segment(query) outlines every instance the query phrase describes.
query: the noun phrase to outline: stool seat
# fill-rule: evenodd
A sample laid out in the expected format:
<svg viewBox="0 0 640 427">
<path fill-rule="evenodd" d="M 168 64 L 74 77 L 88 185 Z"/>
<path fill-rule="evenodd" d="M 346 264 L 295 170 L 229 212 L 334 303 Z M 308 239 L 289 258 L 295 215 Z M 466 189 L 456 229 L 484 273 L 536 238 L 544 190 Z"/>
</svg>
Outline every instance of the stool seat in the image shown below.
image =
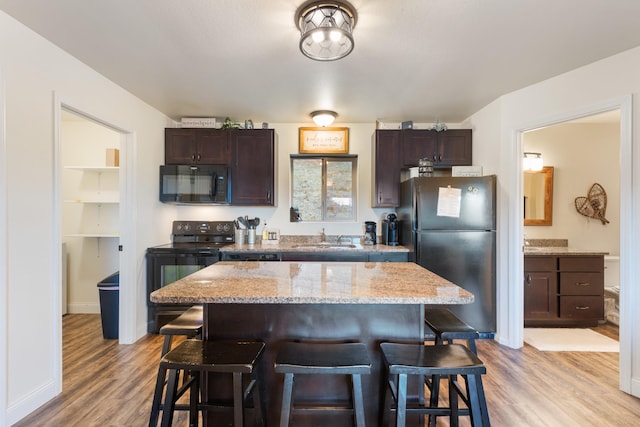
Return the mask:
<svg viewBox="0 0 640 427">
<path fill-rule="evenodd" d="M 303 411 L 347 411 L 353 414 L 357 427 L 364 427 L 365 423 L 361 374 L 371 374 L 371 362 L 365 345 L 361 343 L 311 343 L 285 342 L 279 349 L 274 366 L 275 373 L 285 373 L 280 421 L 280 427 L 288 427 L 292 413 Z M 296 374 L 345 375 L 351 376 L 351 405 L 328 405 L 326 401 L 314 405 L 314 402 L 307 402 L 303 405 L 293 405 L 293 392 L 294 378 Z"/>
<path fill-rule="evenodd" d="M 486 373 L 486 368 L 480 359 L 470 350 L 466 346 L 455 344 L 427 346 L 420 344 L 407 344 L 383 343 L 380 345 L 387 374 L 383 426 L 388 421 L 392 398 L 396 403 L 397 413 L 396 426 L 404 426 L 406 422 L 406 412 L 412 412 L 433 415 L 433 421 L 437 415 L 449 415 L 451 419 L 451 425 L 457 425 L 457 418 L 459 414 L 470 415 L 473 426 L 489 425 L 489 421 L 481 376 Z M 449 380 L 449 408 L 437 407 L 437 402 L 431 401 L 429 406 L 424 407 L 421 401 L 409 406 L 407 396 L 407 379 L 408 375 L 417 375 L 421 378 L 428 376 L 447 376 Z M 459 411 L 457 403 L 458 397 L 462 398 L 469 409 Z M 466 383 L 466 391 L 461 388 L 457 381 L 457 375 L 464 376 Z M 397 384 L 392 380 L 393 376 L 397 376 Z"/>
<path fill-rule="evenodd" d="M 176 402 L 188 389 L 190 393 L 190 425 L 197 425 L 197 411 L 201 409 L 215 408 L 229 405 L 199 402 L 201 377 L 202 372 L 230 373 L 233 378 L 233 394 L 234 426 L 239 427 L 244 426 L 244 403 L 247 397 L 252 395 L 256 412 L 256 424 L 264 425 L 264 419 L 256 376 L 258 362 L 265 348 L 265 343 L 250 341 L 206 341 L 191 339 L 182 342 L 162 357 L 160 362 L 149 425 L 156 427 L 161 408 L 163 412 L 162 427 L 169 427 L 172 423 L 174 410 L 176 410 Z M 181 372 L 190 376 L 179 389 L 178 387 L 179 377 Z M 164 405 L 161 405 L 165 379 L 168 373 Z M 245 388 L 243 380 L 245 374 L 251 378 Z"/>
<path fill-rule="evenodd" d="M 332 374 L 369 374 L 371 370 L 371 363 L 365 345 L 361 343 L 342 343 L 338 344 L 308 343 L 287 342 L 280 347 L 275 364 L 275 371 L 281 373 Z"/>
<path fill-rule="evenodd" d="M 468 345 L 472 352 L 477 353 L 475 342 L 479 337 L 478 331 L 460 319 L 448 309 L 442 308 L 430 308 L 425 308 L 425 323 L 429 330 L 425 332 L 425 340 L 428 341 L 434 339 L 437 344 L 441 344 L 445 341 L 451 341 L 457 339 L 467 340 Z"/>
<path fill-rule="evenodd" d="M 172 344 L 172 338 L 175 336 L 185 336 L 188 338 L 200 338 L 202 334 L 203 316 L 203 306 L 199 305 L 194 305 L 176 318 L 161 327 L 158 334 L 165 335 L 161 356 L 165 355 L 171 348 Z"/>
</svg>

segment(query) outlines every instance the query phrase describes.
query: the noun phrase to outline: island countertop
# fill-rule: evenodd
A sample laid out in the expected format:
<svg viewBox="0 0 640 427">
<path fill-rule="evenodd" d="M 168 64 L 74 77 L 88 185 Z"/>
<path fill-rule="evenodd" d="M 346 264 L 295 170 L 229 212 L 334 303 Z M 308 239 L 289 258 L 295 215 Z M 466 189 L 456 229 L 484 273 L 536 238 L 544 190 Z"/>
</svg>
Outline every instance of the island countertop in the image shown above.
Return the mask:
<svg viewBox="0 0 640 427">
<path fill-rule="evenodd" d="M 187 304 L 201 303 L 270 304 L 465 304 L 473 302 L 474 295 L 447 280 L 414 263 L 399 262 L 254 262 L 221 261 L 153 292 L 150 297 L 152 302 Z"/>
</svg>

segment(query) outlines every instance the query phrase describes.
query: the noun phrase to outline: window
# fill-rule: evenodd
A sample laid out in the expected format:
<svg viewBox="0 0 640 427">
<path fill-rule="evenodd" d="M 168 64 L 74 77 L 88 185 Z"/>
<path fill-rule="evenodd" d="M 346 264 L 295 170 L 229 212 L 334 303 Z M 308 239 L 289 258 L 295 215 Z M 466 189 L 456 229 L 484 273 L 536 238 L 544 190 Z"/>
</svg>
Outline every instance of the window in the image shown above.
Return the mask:
<svg viewBox="0 0 640 427">
<path fill-rule="evenodd" d="M 356 217 L 356 182 L 357 156 L 338 156 L 334 157 L 312 156 L 291 156 L 292 196 L 292 207 L 297 208 L 301 221 L 322 221 L 326 222 L 335 221 L 355 221 Z"/>
</svg>

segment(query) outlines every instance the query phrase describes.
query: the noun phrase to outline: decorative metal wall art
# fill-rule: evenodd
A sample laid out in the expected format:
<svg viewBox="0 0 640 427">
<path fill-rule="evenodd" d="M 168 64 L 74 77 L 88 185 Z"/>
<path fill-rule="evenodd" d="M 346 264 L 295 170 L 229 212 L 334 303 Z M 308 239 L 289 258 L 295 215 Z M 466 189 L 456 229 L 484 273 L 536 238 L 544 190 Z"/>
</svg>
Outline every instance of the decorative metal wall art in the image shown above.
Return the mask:
<svg viewBox="0 0 640 427">
<path fill-rule="evenodd" d="M 574 202 L 577 211 L 581 214 L 590 218 L 599 219 L 602 223 L 604 225 L 610 222 L 605 217 L 607 202 L 607 196 L 603 187 L 599 183 L 594 183 L 591 187 L 586 197 L 576 197 Z"/>
</svg>

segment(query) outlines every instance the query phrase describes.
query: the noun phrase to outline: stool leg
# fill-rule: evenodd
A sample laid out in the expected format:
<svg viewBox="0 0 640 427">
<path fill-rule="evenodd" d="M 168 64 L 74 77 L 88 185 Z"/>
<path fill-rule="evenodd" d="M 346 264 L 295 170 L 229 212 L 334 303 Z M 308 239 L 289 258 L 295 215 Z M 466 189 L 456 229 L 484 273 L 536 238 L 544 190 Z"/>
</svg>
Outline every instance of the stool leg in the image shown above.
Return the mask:
<svg viewBox="0 0 640 427">
<path fill-rule="evenodd" d="M 397 408 L 396 423 L 396 427 L 405 427 L 406 423 L 406 416 L 407 394 L 407 374 L 398 374 L 397 397 Z"/>
<path fill-rule="evenodd" d="M 365 423 L 364 408 L 362 388 L 361 375 L 359 374 L 352 374 L 352 383 L 354 406 L 355 418 L 357 427 L 365 427 Z"/>
<path fill-rule="evenodd" d="M 482 382 L 480 375 L 468 375 L 466 379 L 467 391 L 469 402 L 470 415 L 472 426 L 479 426 L 488 427 L 490 426 Z"/>
<path fill-rule="evenodd" d="M 379 415 L 382 420 L 381 426 L 388 427 L 389 423 L 390 414 L 392 410 L 393 390 L 391 380 L 391 376 L 388 372 L 388 367 L 387 365 L 385 376 L 383 383 L 385 385 L 384 389 L 381 394 L 381 396 L 384 396 L 384 402 L 381 406 L 380 411 L 381 409 L 380 415 Z"/>
<path fill-rule="evenodd" d="M 149 423 L 149 427 L 156 427 L 158 421 L 164 386 L 166 374 L 166 369 L 160 366 L 157 377 L 156 385 L 153 400 L 150 418 Z"/>
<path fill-rule="evenodd" d="M 458 392 L 456 386 L 456 375 L 449 375 L 449 396 L 450 418 L 450 427 L 458 427 L 459 420 L 458 403 Z"/>
<path fill-rule="evenodd" d="M 172 339 L 173 338 L 172 335 L 165 335 L 161 352 L 161 357 L 165 355 L 171 349 Z"/>
<path fill-rule="evenodd" d="M 285 375 L 283 391 L 282 403 L 280 421 L 280 427 L 288 427 L 290 419 L 292 402 L 292 393 L 293 389 L 294 373 L 286 373 Z"/>
<path fill-rule="evenodd" d="M 190 417 L 190 427 L 198 427 L 198 407 L 200 400 L 199 392 L 200 388 L 200 372 L 196 371 L 193 371 L 189 373 L 192 378 L 192 382 L 190 388 L 190 403 L 189 407 Z"/>
<path fill-rule="evenodd" d="M 257 380 L 253 379 L 249 387 L 250 387 L 251 393 L 253 393 L 254 410 L 255 416 L 255 425 L 263 427 L 265 424 L 264 413 L 262 409 L 261 394 L 259 390 L 260 384 Z"/>
<path fill-rule="evenodd" d="M 436 408 L 438 407 L 439 398 L 440 380 L 440 375 L 432 375 L 430 382 L 431 385 L 430 390 L 430 398 L 429 407 Z M 429 427 L 436 427 L 436 415 L 432 414 L 429 414 Z"/>
<path fill-rule="evenodd" d="M 179 371 L 175 369 L 170 369 L 168 378 L 167 387 L 165 395 L 165 402 L 163 406 L 162 427 L 171 427 L 172 423 L 175 406 L 175 401 L 177 390 L 178 381 L 179 375 Z"/>
<path fill-rule="evenodd" d="M 469 339 L 468 341 L 467 339 L 468 348 L 476 355 L 477 355 L 476 340 L 474 339 Z"/>
<path fill-rule="evenodd" d="M 238 372 L 233 372 L 233 388 L 234 422 L 234 427 L 243 427 L 244 425 L 243 417 L 244 413 L 244 400 L 242 384 L 242 373 Z"/>
</svg>

